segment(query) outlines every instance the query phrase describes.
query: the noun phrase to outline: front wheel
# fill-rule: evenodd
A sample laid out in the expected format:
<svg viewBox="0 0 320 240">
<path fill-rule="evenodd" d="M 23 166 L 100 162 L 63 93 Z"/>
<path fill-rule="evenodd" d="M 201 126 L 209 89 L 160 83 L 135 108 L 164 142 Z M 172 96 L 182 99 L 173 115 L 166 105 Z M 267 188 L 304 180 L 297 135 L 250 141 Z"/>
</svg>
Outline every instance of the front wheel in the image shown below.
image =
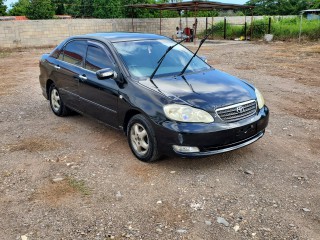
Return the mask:
<svg viewBox="0 0 320 240">
<path fill-rule="evenodd" d="M 70 112 L 70 111 L 64 104 L 61 98 L 60 94 L 58 90 L 54 84 L 53 83 L 50 87 L 49 92 L 50 99 L 49 97 L 50 102 L 50 106 L 55 115 L 60 116 L 65 116 L 69 114 Z"/>
<path fill-rule="evenodd" d="M 157 143 L 153 129 L 150 123 L 147 118 L 140 114 L 133 116 L 130 120 L 128 124 L 127 132 L 128 142 L 132 152 L 140 160 L 146 162 L 150 162 L 158 160 L 160 156 L 158 152 Z"/>
</svg>

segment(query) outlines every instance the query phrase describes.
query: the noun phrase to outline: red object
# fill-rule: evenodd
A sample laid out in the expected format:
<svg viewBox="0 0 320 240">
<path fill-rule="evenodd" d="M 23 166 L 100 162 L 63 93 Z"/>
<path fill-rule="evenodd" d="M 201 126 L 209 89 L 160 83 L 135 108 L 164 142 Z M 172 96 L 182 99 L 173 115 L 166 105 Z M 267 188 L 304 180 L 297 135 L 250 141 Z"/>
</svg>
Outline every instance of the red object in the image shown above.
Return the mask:
<svg viewBox="0 0 320 240">
<path fill-rule="evenodd" d="M 22 21 L 25 20 L 30 20 L 25 16 L 15 16 L 15 20 L 21 21 L 22 19 Z"/>
<path fill-rule="evenodd" d="M 191 33 L 191 29 L 187 27 L 184 29 L 184 34 L 188 36 L 189 38 L 186 39 L 186 42 L 190 42 Z"/>
</svg>

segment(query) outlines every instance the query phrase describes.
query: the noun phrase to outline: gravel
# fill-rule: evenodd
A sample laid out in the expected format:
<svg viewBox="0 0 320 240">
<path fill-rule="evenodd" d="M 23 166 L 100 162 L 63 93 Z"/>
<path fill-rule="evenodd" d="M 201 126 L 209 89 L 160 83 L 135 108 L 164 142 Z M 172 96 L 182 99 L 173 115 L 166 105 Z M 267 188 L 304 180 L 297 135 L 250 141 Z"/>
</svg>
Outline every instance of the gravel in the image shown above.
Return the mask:
<svg viewBox="0 0 320 240">
<path fill-rule="evenodd" d="M 140 162 L 132 155 L 124 135 L 89 118 L 79 115 L 62 118 L 54 116 L 42 95 L 38 80 L 39 70 L 38 63 L 40 55 L 52 49 L 23 49 L 11 52 L 0 58 L 0 209 L 0 239 L 155 239 L 319 239 L 320 233 L 320 158 L 319 122 L 320 118 L 320 81 L 319 77 L 320 55 L 320 43 L 273 43 L 267 44 L 238 42 L 230 45 L 205 43 L 200 53 L 208 58 L 209 62 L 217 68 L 244 79 L 253 84 L 263 93 L 271 112 L 269 125 L 264 137 L 255 143 L 242 149 L 201 159 L 166 158 L 161 161 L 151 164 Z M 188 45 L 195 50 L 193 44 Z"/>
</svg>

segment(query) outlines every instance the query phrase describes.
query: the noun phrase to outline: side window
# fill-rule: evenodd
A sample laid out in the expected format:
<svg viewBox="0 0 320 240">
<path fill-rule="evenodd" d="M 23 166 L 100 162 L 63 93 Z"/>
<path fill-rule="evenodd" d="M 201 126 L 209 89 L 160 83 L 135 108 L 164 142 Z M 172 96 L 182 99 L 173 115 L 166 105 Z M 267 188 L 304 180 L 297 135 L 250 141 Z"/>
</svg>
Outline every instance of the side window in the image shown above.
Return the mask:
<svg viewBox="0 0 320 240">
<path fill-rule="evenodd" d="M 98 47 L 92 46 L 88 46 L 87 55 L 85 63 L 85 68 L 91 71 L 95 72 L 101 69 L 106 68 L 113 68 L 113 66 L 114 66 L 109 57 L 104 50 Z"/>
<path fill-rule="evenodd" d="M 73 42 L 69 42 L 64 48 L 63 53 L 60 54 L 58 58 L 60 60 L 79 66 L 81 66 L 85 55 L 86 47 L 86 41 L 71 41 Z"/>
</svg>

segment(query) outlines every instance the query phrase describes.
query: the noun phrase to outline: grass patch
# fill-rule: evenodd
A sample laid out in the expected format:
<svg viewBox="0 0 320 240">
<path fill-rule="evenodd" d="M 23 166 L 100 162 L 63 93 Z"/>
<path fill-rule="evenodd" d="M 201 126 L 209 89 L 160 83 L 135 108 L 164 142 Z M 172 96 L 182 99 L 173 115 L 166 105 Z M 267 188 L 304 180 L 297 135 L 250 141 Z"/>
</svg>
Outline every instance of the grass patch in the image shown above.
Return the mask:
<svg viewBox="0 0 320 240">
<path fill-rule="evenodd" d="M 11 152 L 19 151 L 23 151 L 25 150 L 30 152 L 34 152 L 49 151 L 55 150 L 66 145 L 61 142 L 61 141 L 50 139 L 48 137 L 42 136 L 44 137 L 33 137 L 20 140 L 18 143 L 14 144 L 9 144 L 7 149 Z"/>
<path fill-rule="evenodd" d="M 10 52 L 2 51 L 0 51 L 0 58 L 5 58 L 10 56 Z"/>
<path fill-rule="evenodd" d="M 70 186 L 75 190 L 79 192 L 84 195 L 90 195 L 91 193 L 90 189 L 87 187 L 84 181 L 85 180 L 77 180 L 71 177 L 69 177 L 68 176 L 67 181 L 69 185 Z"/>
</svg>

